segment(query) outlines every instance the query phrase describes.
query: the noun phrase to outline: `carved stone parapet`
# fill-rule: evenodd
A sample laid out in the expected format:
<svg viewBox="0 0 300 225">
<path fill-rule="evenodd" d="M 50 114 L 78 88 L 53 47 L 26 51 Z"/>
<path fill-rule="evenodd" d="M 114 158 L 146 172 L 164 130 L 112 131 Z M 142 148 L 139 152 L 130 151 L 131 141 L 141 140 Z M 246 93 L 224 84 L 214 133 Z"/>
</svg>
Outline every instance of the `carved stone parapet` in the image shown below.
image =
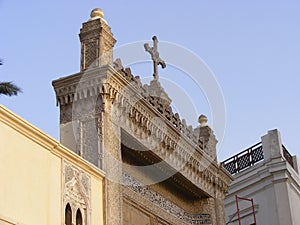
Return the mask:
<svg viewBox="0 0 300 225">
<path fill-rule="evenodd" d="M 148 94 L 149 95 L 148 98 L 151 103 L 158 108 L 158 107 L 162 107 L 158 110 L 162 113 L 166 112 L 164 108 L 169 107 L 172 101 L 169 97 L 168 95 L 162 87 L 159 81 L 157 80 L 152 80 L 150 83 L 150 85 L 145 85 L 143 86 L 146 91 Z"/>
</svg>

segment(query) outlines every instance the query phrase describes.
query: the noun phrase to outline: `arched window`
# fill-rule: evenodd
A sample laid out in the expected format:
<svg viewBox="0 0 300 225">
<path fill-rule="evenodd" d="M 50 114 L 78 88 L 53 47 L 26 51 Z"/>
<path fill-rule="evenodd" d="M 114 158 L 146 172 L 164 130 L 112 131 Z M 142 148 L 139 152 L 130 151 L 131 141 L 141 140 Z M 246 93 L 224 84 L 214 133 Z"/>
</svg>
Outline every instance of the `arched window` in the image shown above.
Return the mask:
<svg viewBox="0 0 300 225">
<path fill-rule="evenodd" d="M 72 225 L 72 212 L 69 202 L 66 206 L 65 211 L 65 225 Z"/>
<path fill-rule="evenodd" d="M 76 215 L 76 225 L 83 225 L 82 220 L 82 215 L 80 209 L 78 209 Z"/>
</svg>

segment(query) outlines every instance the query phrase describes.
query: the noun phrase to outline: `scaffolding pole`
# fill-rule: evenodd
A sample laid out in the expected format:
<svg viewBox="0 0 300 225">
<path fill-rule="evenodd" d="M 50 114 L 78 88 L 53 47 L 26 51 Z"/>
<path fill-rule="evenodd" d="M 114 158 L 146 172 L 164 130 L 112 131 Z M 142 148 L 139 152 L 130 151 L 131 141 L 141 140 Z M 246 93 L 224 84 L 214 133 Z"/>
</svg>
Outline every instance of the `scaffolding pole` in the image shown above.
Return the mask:
<svg viewBox="0 0 300 225">
<path fill-rule="evenodd" d="M 254 205 L 254 201 L 255 200 L 251 199 L 240 197 L 237 195 L 235 195 L 236 200 L 236 204 L 238 217 L 238 221 L 239 225 L 243 225 L 241 223 L 240 213 L 239 204 L 239 200 L 242 200 L 251 202 L 252 206 L 252 212 L 254 220 L 254 223 L 250 224 L 251 225 L 257 225 L 256 220 L 255 210 Z"/>
</svg>

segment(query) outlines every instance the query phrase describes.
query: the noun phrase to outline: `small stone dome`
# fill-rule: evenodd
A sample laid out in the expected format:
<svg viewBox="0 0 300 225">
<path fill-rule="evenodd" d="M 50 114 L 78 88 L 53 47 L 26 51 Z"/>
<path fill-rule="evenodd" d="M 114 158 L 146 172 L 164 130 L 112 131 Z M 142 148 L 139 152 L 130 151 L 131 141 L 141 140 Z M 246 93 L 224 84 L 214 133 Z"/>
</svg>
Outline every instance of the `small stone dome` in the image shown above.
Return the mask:
<svg viewBox="0 0 300 225">
<path fill-rule="evenodd" d="M 91 19 L 100 18 L 104 19 L 102 18 L 104 18 L 104 14 L 102 10 L 100 8 L 97 8 L 93 9 L 90 15 L 91 17 Z"/>
</svg>

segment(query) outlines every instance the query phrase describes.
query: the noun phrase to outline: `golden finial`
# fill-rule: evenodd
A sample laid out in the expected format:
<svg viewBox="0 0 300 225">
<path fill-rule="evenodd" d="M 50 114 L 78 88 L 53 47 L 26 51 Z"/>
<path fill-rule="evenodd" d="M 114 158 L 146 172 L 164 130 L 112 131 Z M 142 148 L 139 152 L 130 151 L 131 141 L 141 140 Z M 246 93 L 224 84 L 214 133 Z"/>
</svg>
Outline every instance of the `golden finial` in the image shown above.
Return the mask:
<svg viewBox="0 0 300 225">
<path fill-rule="evenodd" d="M 104 19 L 104 15 L 103 11 L 99 8 L 94 8 L 96 9 L 93 9 L 90 15 L 92 20 L 95 19 L 99 18 Z"/>
<path fill-rule="evenodd" d="M 207 124 L 208 119 L 205 115 L 201 114 L 198 119 L 198 123 L 199 122 L 201 127 L 203 127 L 207 125 L 206 122 Z"/>
</svg>

